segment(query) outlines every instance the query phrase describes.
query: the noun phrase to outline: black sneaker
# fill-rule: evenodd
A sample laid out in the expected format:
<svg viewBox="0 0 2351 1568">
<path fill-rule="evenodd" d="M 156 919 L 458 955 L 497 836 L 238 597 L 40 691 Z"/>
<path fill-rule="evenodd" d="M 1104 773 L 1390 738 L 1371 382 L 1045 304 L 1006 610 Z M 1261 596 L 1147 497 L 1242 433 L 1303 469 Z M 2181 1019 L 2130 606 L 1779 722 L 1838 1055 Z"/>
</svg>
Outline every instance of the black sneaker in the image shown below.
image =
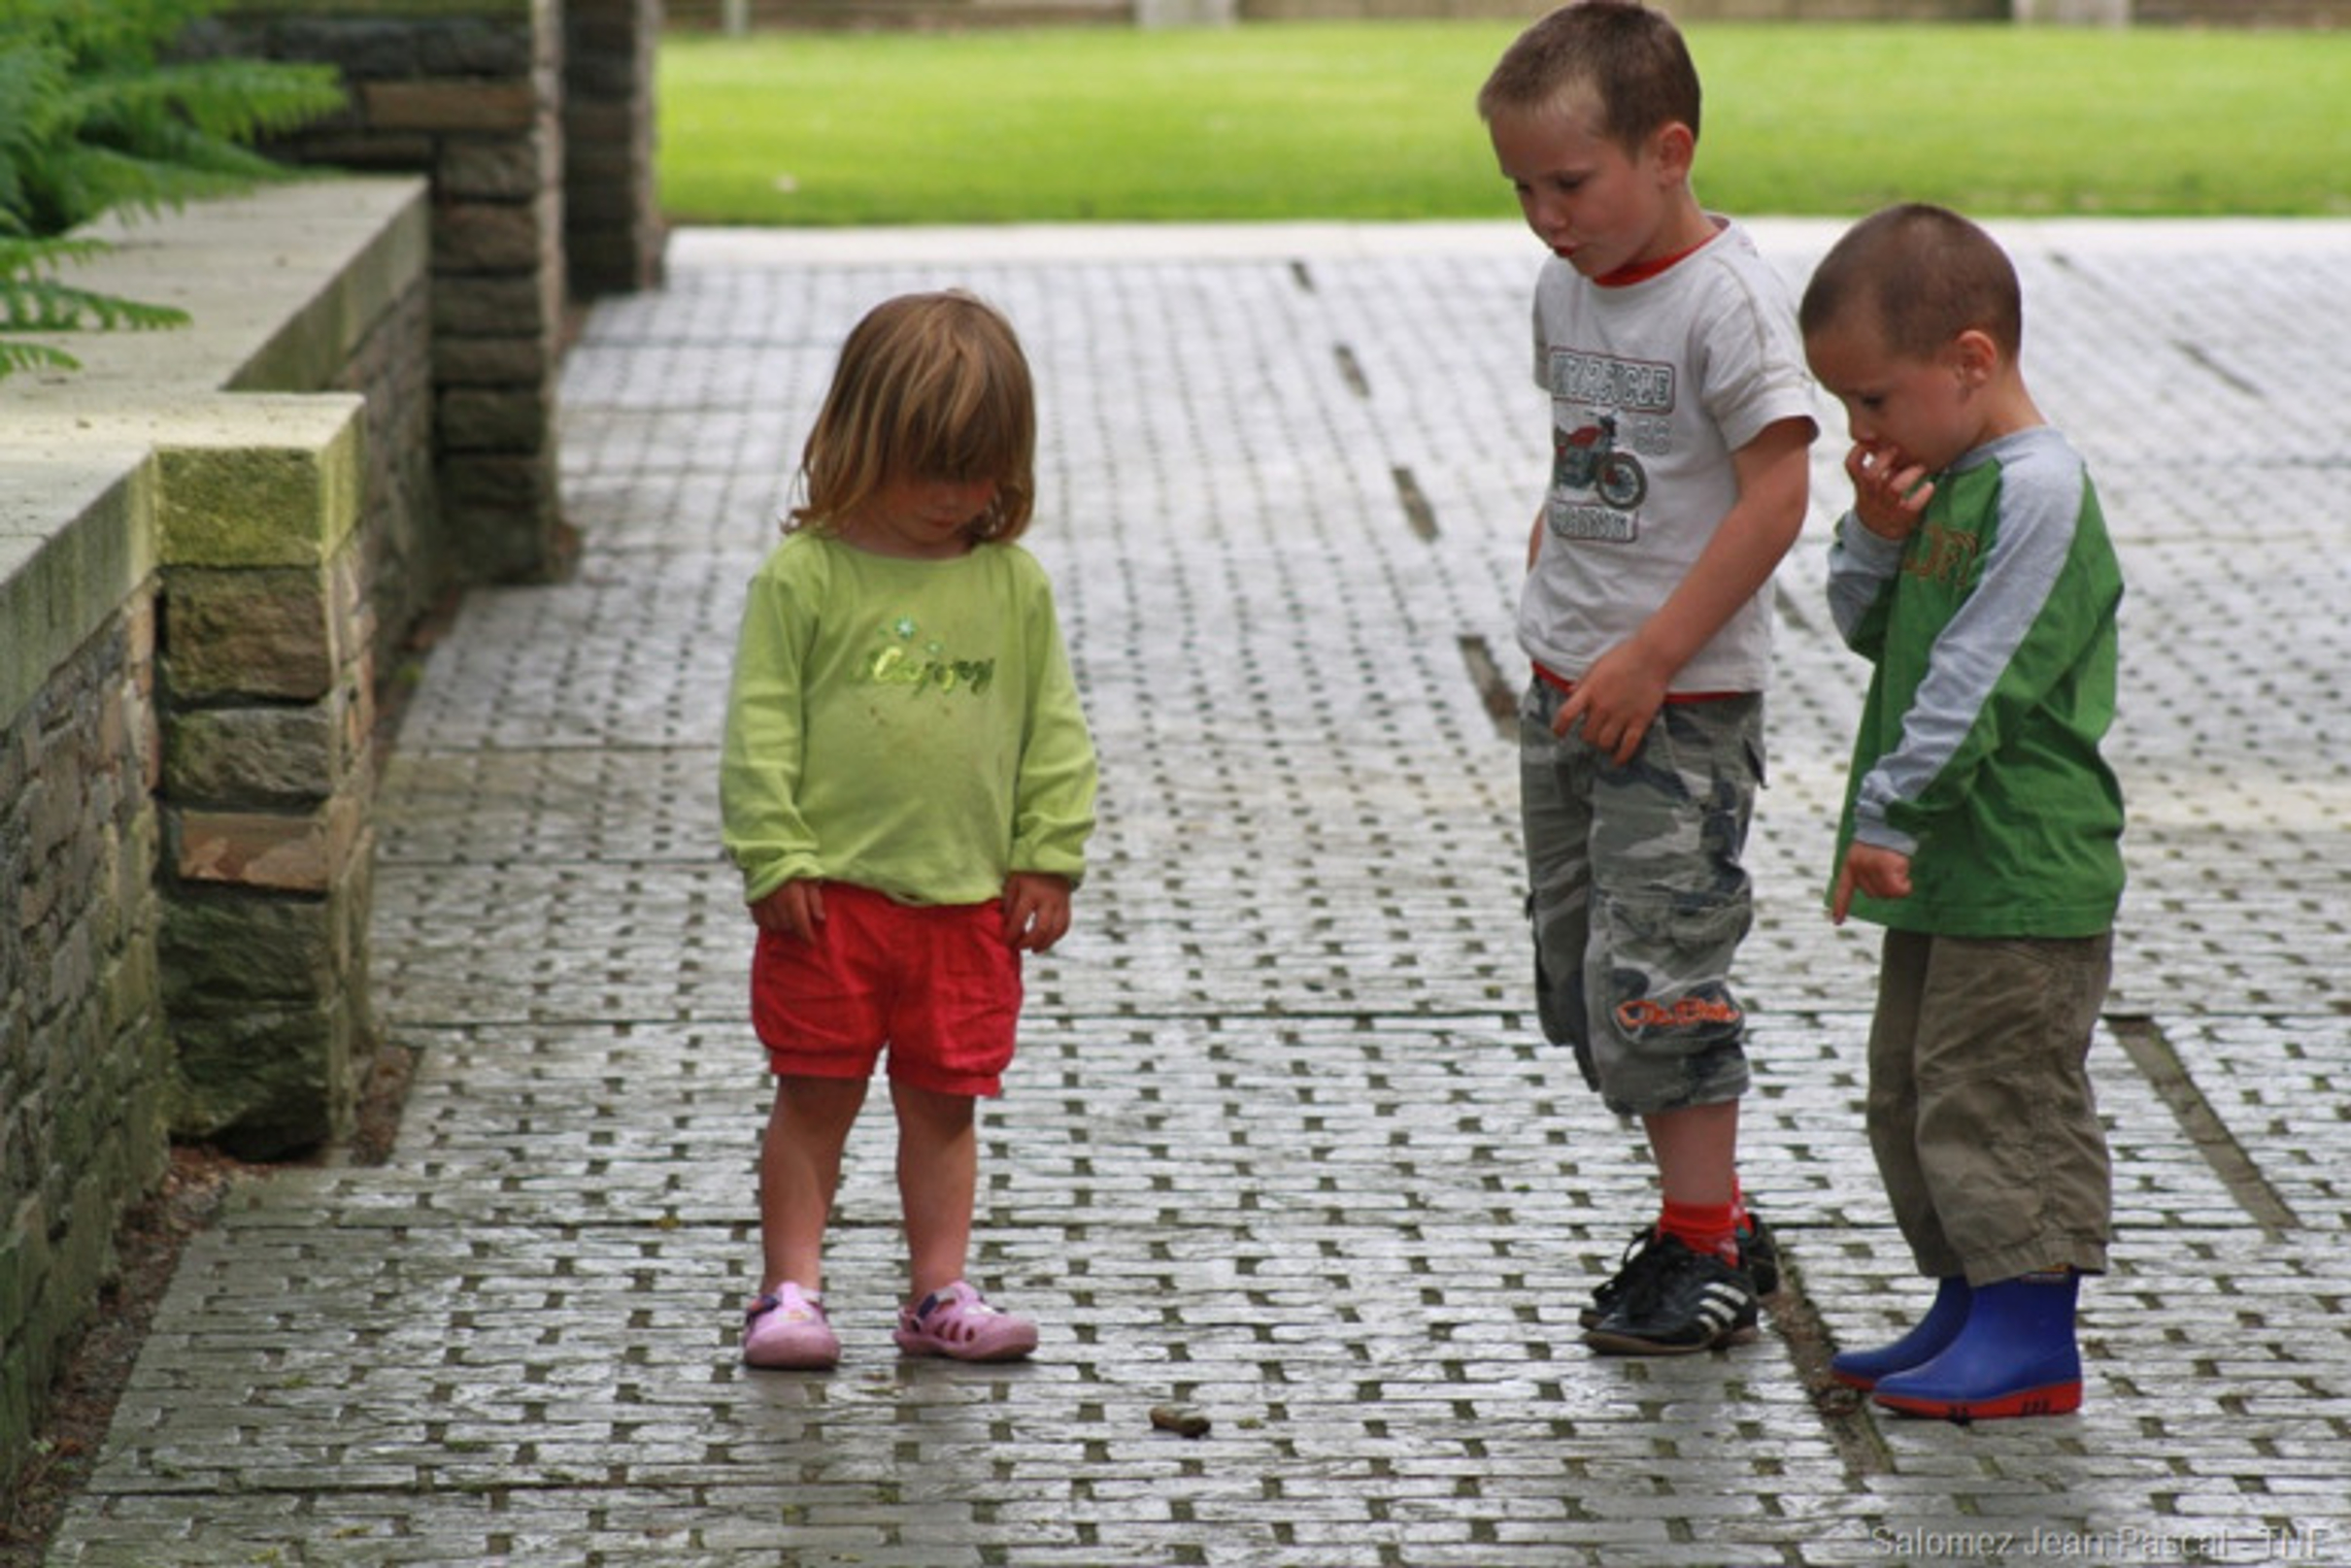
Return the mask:
<svg viewBox="0 0 2351 1568">
<path fill-rule="evenodd" d="M 1749 1210 L 1735 1236 L 1739 1253 L 1739 1266 L 1749 1274 L 1757 1297 L 1766 1297 L 1776 1294 L 1781 1286 L 1781 1274 L 1776 1241 L 1760 1216 Z"/>
<path fill-rule="evenodd" d="M 1736 1235 L 1740 1266 L 1748 1272 L 1757 1297 L 1771 1296 L 1779 1290 L 1781 1282 L 1776 1242 L 1762 1218 L 1749 1210 Z M 1579 1324 L 1586 1329 L 1595 1328 L 1628 1288 L 1630 1280 L 1656 1249 L 1659 1238 L 1654 1226 L 1644 1226 L 1633 1235 L 1622 1257 L 1618 1274 L 1593 1290 L 1592 1304 L 1580 1311 Z"/>
<path fill-rule="evenodd" d="M 1586 1343 L 1598 1351 L 1629 1354 L 1672 1354 L 1696 1352 L 1751 1339 L 1759 1321 L 1757 1295 L 1751 1275 L 1713 1256 L 1696 1252 L 1676 1238 L 1662 1237 L 1629 1265 L 1622 1295 L 1586 1335 Z"/>
<path fill-rule="evenodd" d="M 1594 1329 L 1627 1294 L 1640 1275 L 1660 1261 L 1659 1248 L 1660 1236 L 1654 1225 L 1644 1225 L 1633 1234 L 1621 1256 L 1619 1269 L 1615 1275 L 1593 1290 L 1591 1303 L 1580 1312 L 1579 1322 L 1584 1329 Z"/>
</svg>

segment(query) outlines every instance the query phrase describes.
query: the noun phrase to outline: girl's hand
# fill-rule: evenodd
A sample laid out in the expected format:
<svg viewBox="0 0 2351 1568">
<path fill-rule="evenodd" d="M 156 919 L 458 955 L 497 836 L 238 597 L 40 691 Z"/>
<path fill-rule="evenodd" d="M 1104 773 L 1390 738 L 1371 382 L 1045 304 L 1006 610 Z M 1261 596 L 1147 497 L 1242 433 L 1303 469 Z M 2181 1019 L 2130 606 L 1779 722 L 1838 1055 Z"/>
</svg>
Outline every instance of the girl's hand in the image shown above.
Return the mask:
<svg viewBox="0 0 2351 1568">
<path fill-rule="evenodd" d="M 1871 533 L 1890 540 L 1903 540 L 1913 532 L 1935 488 L 1923 466 L 1909 461 L 1898 449 L 1875 444 L 1858 444 L 1849 450 L 1843 466 L 1855 489 L 1854 513 Z"/>
<path fill-rule="evenodd" d="M 1830 912 L 1832 923 L 1842 924 L 1847 917 L 1857 888 L 1872 897 L 1889 900 L 1908 897 L 1912 890 L 1909 857 L 1894 851 L 1856 842 L 1848 848 L 1834 883 Z"/>
<path fill-rule="evenodd" d="M 761 930 L 779 935 L 789 935 L 808 942 L 814 942 L 824 917 L 820 883 L 802 880 L 788 882 L 750 907 L 752 917 Z"/>
<path fill-rule="evenodd" d="M 1002 901 L 1005 914 L 1005 938 L 1014 948 L 1041 953 L 1051 949 L 1067 931 L 1070 924 L 1070 884 L 1066 879 L 1056 875 L 1030 872 L 1015 872 L 1008 877 Z"/>
</svg>

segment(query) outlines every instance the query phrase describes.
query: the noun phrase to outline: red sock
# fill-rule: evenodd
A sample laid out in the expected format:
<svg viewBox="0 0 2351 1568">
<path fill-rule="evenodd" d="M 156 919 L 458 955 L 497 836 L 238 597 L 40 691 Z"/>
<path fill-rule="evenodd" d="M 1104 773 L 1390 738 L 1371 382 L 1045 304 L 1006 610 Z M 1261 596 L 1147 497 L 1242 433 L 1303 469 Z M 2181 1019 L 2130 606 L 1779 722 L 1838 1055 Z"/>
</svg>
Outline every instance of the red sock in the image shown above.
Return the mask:
<svg viewBox="0 0 2351 1568">
<path fill-rule="evenodd" d="M 1698 1254 L 1713 1253 L 1734 1267 L 1737 1263 L 1736 1219 L 1739 1205 L 1735 1201 L 1718 1205 L 1691 1204 L 1665 1200 L 1658 1228 L 1661 1235 L 1674 1237 Z"/>
</svg>

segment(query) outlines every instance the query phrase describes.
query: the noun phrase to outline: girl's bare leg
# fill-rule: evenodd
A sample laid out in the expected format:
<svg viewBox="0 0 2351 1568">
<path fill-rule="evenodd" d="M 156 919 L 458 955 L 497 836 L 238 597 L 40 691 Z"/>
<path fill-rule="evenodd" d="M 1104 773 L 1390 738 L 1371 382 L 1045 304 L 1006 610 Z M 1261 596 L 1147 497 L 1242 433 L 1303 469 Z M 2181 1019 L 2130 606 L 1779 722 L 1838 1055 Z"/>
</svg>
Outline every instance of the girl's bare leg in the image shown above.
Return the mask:
<svg viewBox="0 0 2351 1568">
<path fill-rule="evenodd" d="M 977 1142 L 974 1097 L 942 1093 L 893 1082 L 892 1094 L 899 1124 L 897 1167 L 911 1265 L 913 1302 L 962 1279 L 967 1268 L 977 1186 Z"/>
<path fill-rule="evenodd" d="M 844 1147 L 867 1093 L 866 1079 L 780 1078 L 762 1148 L 759 1193 L 765 1292 L 771 1292 L 788 1280 L 813 1294 L 822 1291 L 822 1245 L 838 1183 Z"/>
</svg>

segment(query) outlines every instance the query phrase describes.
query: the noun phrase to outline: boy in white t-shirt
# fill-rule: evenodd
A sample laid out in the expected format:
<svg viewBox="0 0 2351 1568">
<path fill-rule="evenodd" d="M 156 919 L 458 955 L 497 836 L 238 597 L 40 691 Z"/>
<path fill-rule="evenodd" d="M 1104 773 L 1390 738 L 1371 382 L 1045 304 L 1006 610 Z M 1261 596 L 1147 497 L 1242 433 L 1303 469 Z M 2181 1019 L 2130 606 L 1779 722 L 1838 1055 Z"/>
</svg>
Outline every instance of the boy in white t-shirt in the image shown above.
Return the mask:
<svg viewBox="0 0 2351 1568">
<path fill-rule="evenodd" d="M 1534 295 L 1535 374 L 1552 401 L 1554 465 L 1533 536 L 1518 628 L 1536 671 L 1522 708 L 1522 790 L 1541 1021 L 1616 1113 L 1640 1118 L 1659 1170 L 1663 1205 L 1584 1316 L 1588 1343 L 1605 1352 L 1681 1354 L 1750 1337 L 1778 1274 L 1769 1242 L 1740 1200 L 1735 1158 L 1739 1100 L 1748 1085 L 1743 1015 L 1727 976 L 1752 912 L 1741 853 L 1763 767 L 1762 693 L 1768 677 L 1772 571 L 1801 531 L 1816 421 L 1793 304 L 1743 230 L 1700 208 L 1689 183 L 1699 120 L 1699 83 L 1680 35 L 1666 16 L 1628 0 L 1579 0 L 1535 22 L 1506 51 L 1478 97 L 1499 163 L 1532 229 L 1552 251 Z"/>
</svg>

